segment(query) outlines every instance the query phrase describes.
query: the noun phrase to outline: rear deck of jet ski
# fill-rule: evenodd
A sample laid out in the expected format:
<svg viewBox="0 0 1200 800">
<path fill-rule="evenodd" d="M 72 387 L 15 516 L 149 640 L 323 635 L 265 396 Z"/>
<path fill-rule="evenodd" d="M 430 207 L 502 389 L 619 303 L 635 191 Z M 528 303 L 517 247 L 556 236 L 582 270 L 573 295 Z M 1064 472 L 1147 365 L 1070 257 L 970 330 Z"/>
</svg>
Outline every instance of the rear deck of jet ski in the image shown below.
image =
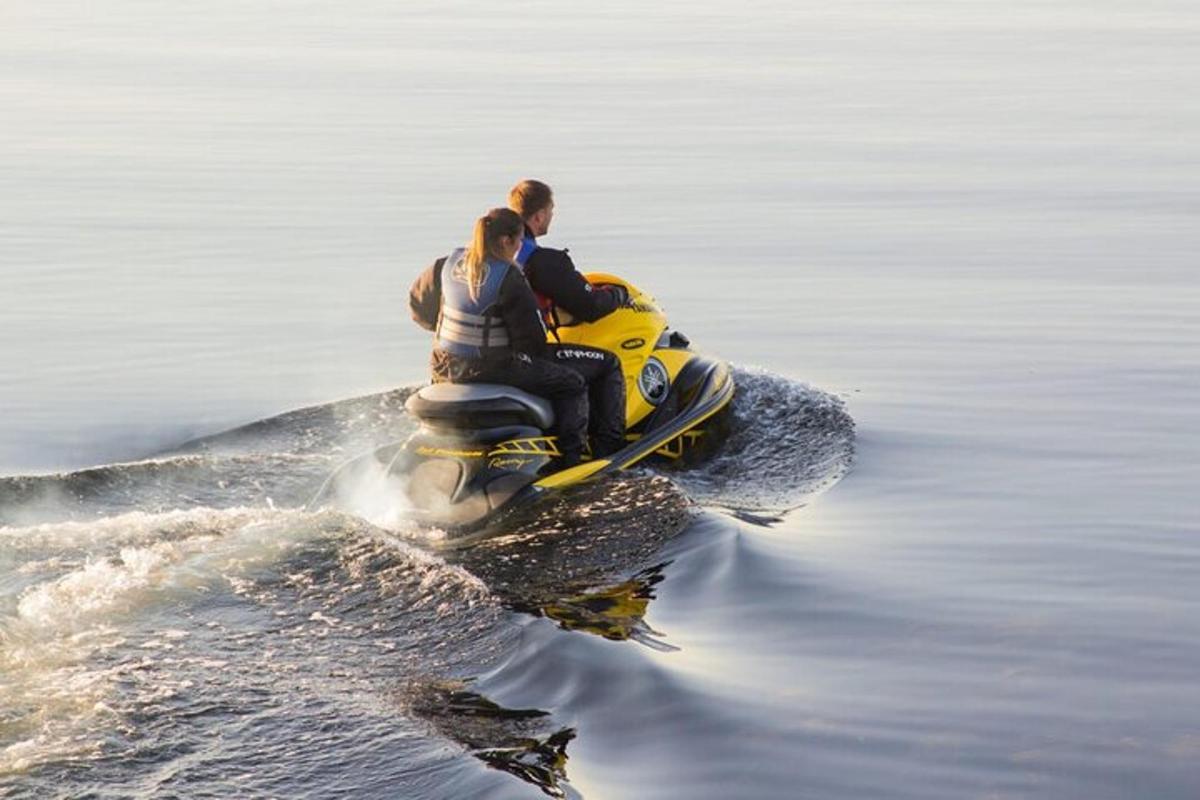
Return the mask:
<svg viewBox="0 0 1200 800">
<path fill-rule="evenodd" d="M 408 397 L 405 409 L 422 423 L 417 432 L 400 449 L 388 469 L 408 476 L 406 491 L 415 508 L 414 516 L 449 529 L 468 530 L 496 513 L 537 480 L 539 470 L 558 454 L 546 432 L 554 423 L 553 409 L 547 400 L 511 386 L 485 383 L 465 384 L 438 383 L 424 387 Z"/>
<path fill-rule="evenodd" d="M 431 427 L 463 430 L 525 425 L 529 425 L 545 430 L 553 426 L 555 413 L 547 400 L 511 386 L 487 383 L 436 383 L 425 387 L 410 396 L 405 404 L 406 411 Z"/>
</svg>

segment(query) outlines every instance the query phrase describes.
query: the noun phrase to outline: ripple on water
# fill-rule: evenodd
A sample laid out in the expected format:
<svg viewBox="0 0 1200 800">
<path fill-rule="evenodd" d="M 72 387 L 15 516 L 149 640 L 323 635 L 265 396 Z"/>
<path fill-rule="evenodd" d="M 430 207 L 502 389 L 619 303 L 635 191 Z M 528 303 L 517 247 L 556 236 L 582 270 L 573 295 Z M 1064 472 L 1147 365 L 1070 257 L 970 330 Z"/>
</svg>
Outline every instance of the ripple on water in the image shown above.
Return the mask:
<svg viewBox="0 0 1200 800">
<path fill-rule="evenodd" d="M 695 501 L 748 513 L 769 521 L 770 516 L 802 505 L 808 497 L 830 487 L 848 473 L 854 458 L 854 421 L 839 398 L 815 388 L 760 369 L 740 368 L 733 370 L 737 387 L 726 441 L 704 462 L 694 469 L 672 475 Z"/>
</svg>

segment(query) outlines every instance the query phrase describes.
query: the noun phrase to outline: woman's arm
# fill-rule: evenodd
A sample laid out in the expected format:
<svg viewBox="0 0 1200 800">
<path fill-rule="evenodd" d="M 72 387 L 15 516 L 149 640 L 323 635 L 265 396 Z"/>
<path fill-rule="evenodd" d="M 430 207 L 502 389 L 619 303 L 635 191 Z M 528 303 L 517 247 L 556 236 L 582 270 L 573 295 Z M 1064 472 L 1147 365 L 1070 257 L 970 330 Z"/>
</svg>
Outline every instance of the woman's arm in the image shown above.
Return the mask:
<svg viewBox="0 0 1200 800">
<path fill-rule="evenodd" d="M 445 256 L 438 259 L 421 273 L 412 285 L 409 295 L 410 308 L 414 321 L 423 328 L 433 332 L 436 328 L 441 304 L 441 274 Z"/>
<path fill-rule="evenodd" d="M 541 355 L 546 347 L 546 333 L 535 296 L 518 268 L 510 268 L 501 285 L 498 301 L 501 315 L 509 331 L 511 347 L 516 351 L 534 355 Z"/>
</svg>

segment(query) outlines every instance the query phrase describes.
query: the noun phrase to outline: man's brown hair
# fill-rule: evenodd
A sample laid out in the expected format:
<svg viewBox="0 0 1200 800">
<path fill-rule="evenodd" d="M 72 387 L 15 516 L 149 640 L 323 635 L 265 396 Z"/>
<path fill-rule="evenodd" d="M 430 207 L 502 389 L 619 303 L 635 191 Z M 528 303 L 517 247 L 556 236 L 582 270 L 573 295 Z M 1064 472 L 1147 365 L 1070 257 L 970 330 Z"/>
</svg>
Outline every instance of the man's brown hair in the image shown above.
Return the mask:
<svg viewBox="0 0 1200 800">
<path fill-rule="evenodd" d="M 517 213 L 526 221 L 538 212 L 550 206 L 552 199 L 552 190 L 548 185 L 540 181 L 531 179 L 525 179 L 516 184 L 510 191 L 508 197 L 508 206 Z"/>
</svg>

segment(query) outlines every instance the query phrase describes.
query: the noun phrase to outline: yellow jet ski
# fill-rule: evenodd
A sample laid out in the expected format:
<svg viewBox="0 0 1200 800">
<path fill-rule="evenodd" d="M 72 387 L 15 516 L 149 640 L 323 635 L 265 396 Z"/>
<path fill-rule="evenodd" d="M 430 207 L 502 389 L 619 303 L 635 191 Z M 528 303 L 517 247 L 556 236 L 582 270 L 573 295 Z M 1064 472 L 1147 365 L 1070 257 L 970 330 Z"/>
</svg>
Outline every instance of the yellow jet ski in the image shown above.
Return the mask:
<svg viewBox="0 0 1200 800">
<path fill-rule="evenodd" d="M 702 356 L 690 349 L 687 337 L 668 328 L 666 316 L 653 298 L 618 276 L 592 272 L 585 277 L 594 285 L 621 285 L 628 293 L 629 303 L 596 322 L 574 324 L 560 313 L 557 342 L 583 344 L 608 350 L 619 356 L 626 382 L 626 447 L 608 457 L 588 459 L 568 469 L 554 469 L 560 456 L 553 433 L 554 417 L 550 402 L 516 388 L 498 384 L 432 384 L 409 396 L 405 409 L 420 422 L 418 430 L 405 442 L 387 445 L 373 454 L 392 479 L 385 483 L 407 493 L 408 517 L 455 534 L 473 532 L 546 494 L 632 466 L 648 458 L 690 463 L 720 441 L 724 415 L 736 390 L 729 367 L 723 362 Z"/>
</svg>

